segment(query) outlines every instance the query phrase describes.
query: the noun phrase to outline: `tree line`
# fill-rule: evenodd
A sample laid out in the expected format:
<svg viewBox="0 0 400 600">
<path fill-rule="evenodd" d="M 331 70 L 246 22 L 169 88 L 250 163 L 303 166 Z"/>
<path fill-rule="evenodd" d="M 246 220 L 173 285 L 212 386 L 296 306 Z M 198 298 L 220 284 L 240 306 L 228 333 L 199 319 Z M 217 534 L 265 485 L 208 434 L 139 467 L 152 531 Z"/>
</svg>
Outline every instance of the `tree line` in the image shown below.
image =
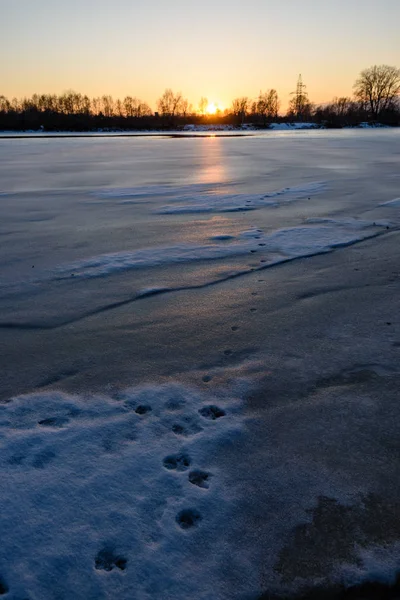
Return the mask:
<svg viewBox="0 0 400 600">
<path fill-rule="evenodd" d="M 378 122 L 390 125 L 400 125 L 400 69 L 385 64 L 362 70 L 353 87 L 353 97 L 334 98 L 330 103 L 317 105 L 310 101 L 306 88 L 300 76 L 285 115 L 280 115 L 280 99 L 275 88 L 260 92 L 256 99 L 246 96 L 235 98 L 230 107 L 222 111 L 216 107 L 212 115 L 208 111 L 208 99 L 202 96 L 196 108 L 180 93 L 167 88 L 157 102 L 157 108 L 154 112 L 147 103 L 136 97 L 127 96 L 121 100 L 108 95 L 92 98 L 74 91 L 67 91 L 60 95 L 52 94 L 35 94 L 28 98 L 10 100 L 0 94 L 0 130 L 77 130 L 81 131 L 99 129 L 161 129 L 180 128 L 189 123 L 239 126 L 247 124 L 262 128 L 268 127 L 271 122 L 284 121 L 308 121 L 327 127 L 355 126 L 363 122 Z"/>
</svg>

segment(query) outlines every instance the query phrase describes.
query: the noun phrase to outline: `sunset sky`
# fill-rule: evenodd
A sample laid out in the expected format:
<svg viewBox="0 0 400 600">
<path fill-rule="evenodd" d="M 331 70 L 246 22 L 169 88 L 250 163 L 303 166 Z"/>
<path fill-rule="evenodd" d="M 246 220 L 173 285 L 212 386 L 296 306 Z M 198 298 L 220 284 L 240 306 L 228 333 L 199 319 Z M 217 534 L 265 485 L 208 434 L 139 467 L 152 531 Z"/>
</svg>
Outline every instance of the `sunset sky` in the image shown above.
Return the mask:
<svg viewBox="0 0 400 600">
<path fill-rule="evenodd" d="M 318 103 L 330 100 L 335 95 L 351 95 L 353 83 L 360 70 L 371 65 L 384 63 L 400 67 L 400 0 L 188 0 L 0 0 L 0 93 L 8 97 L 30 95 L 34 93 L 60 93 L 70 88 L 92 96 L 107 93 L 119 98 L 128 95 L 137 96 L 155 108 L 157 99 L 167 87 L 181 91 L 196 108 L 202 95 L 226 109 L 234 97 L 245 95 L 255 98 L 261 89 L 277 88 L 284 108 L 301 72 L 311 100 Z"/>
</svg>

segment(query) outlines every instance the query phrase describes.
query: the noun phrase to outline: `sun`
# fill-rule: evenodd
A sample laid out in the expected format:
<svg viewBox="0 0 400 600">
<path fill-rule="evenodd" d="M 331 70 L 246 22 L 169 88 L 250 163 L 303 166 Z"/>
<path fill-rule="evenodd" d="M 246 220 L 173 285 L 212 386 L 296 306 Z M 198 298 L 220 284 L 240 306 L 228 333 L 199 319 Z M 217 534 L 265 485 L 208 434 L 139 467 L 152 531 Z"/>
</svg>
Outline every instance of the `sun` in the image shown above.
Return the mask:
<svg viewBox="0 0 400 600">
<path fill-rule="evenodd" d="M 213 115 L 217 112 L 219 108 L 217 104 L 214 102 L 209 102 L 209 103 L 206 110 L 207 114 L 212 115 Z"/>
</svg>

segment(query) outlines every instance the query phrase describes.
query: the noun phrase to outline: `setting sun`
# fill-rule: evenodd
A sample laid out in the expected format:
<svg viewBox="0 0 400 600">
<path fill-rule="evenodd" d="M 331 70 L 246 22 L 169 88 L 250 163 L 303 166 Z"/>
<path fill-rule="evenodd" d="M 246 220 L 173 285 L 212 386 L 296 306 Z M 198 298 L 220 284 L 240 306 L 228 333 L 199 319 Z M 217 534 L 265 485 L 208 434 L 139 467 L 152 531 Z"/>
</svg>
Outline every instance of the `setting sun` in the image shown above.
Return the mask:
<svg viewBox="0 0 400 600">
<path fill-rule="evenodd" d="M 216 113 L 219 109 L 219 107 L 216 103 L 212 102 L 211 101 L 208 105 L 206 110 L 207 114 L 212 115 Z"/>
</svg>

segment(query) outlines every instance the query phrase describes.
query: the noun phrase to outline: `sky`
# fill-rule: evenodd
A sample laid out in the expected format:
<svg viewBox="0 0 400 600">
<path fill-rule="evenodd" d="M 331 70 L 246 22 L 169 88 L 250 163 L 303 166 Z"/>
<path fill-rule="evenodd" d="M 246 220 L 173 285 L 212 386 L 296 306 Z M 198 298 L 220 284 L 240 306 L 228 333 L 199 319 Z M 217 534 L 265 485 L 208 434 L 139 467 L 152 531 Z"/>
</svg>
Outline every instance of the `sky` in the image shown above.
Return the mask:
<svg viewBox="0 0 400 600">
<path fill-rule="evenodd" d="M 156 110 L 156 101 L 167 87 L 181 92 L 196 108 L 202 95 L 223 108 L 229 107 L 233 98 L 241 96 L 256 97 L 261 90 L 276 88 L 284 108 L 287 104 L 301 72 L 311 101 L 318 103 L 329 101 L 335 96 L 351 95 L 353 83 L 361 70 L 375 64 L 387 64 L 400 67 L 400 0 L 259 0 L 0 0 L 0 95 L 21 97 L 37 93 L 59 93 L 71 89 L 93 96 L 110 94 L 114 97 L 137 96 Z"/>
</svg>

